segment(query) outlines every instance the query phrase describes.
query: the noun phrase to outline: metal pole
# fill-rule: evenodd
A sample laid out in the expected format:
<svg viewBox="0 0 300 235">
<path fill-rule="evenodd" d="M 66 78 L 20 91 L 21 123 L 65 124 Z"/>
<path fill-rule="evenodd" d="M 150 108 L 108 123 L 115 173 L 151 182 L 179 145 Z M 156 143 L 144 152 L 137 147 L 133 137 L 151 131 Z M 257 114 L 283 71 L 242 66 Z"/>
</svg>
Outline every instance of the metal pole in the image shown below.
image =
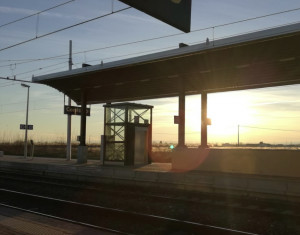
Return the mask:
<svg viewBox="0 0 300 235">
<path fill-rule="evenodd" d="M 29 103 L 29 90 L 30 86 L 25 86 L 28 88 L 27 95 L 27 104 L 26 115 L 25 134 L 24 149 L 24 158 L 27 158 L 27 138 L 28 134 L 27 136 L 28 132 L 28 119 Z"/>
<path fill-rule="evenodd" d="M 67 152 L 66 156 L 67 160 L 71 160 L 71 128 L 71 114 L 68 114 L 67 121 Z M 69 43 L 69 70 L 72 70 L 72 40 L 70 40 Z M 68 98 L 68 106 L 71 106 L 71 100 L 72 99 Z"/>
<path fill-rule="evenodd" d="M 181 92 L 179 96 L 179 117 L 178 134 L 178 147 L 185 147 L 185 93 L 183 92 Z"/>
<path fill-rule="evenodd" d="M 201 146 L 202 148 L 206 148 L 208 147 L 207 142 L 207 94 L 206 92 L 202 92 L 201 95 Z"/>
<path fill-rule="evenodd" d="M 238 125 L 238 146 L 240 146 L 239 139 L 239 133 L 240 125 Z"/>
<path fill-rule="evenodd" d="M 149 132 L 148 134 L 149 138 L 148 143 L 148 163 L 151 163 L 152 151 L 152 125 L 153 117 L 152 119 L 153 112 L 151 107 L 150 109 L 150 124 L 148 128 L 149 128 Z"/>
<path fill-rule="evenodd" d="M 178 80 L 179 96 L 178 104 L 179 104 L 178 110 L 179 112 L 179 117 L 178 134 L 178 146 L 176 147 L 182 148 L 186 147 L 185 142 L 185 83 L 184 78 L 182 78 Z"/>
<path fill-rule="evenodd" d="M 86 94 L 85 90 L 82 90 L 81 97 L 81 121 L 80 138 L 80 146 L 86 146 L 86 104 L 87 100 L 86 98 Z"/>
</svg>

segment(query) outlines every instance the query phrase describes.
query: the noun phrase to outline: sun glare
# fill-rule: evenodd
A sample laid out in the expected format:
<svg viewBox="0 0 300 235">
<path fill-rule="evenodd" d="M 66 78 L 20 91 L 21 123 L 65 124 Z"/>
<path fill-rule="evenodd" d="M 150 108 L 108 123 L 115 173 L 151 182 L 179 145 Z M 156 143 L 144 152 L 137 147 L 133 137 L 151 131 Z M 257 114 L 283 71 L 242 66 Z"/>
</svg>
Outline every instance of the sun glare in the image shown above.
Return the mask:
<svg viewBox="0 0 300 235">
<path fill-rule="evenodd" d="M 208 103 L 208 115 L 212 120 L 212 124 L 219 127 L 224 126 L 229 126 L 243 124 L 253 124 L 255 121 L 254 115 L 255 111 L 251 105 L 251 100 L 246 96 L 236 95 L 233 93 L 229 94 L 219 94 L 211 95 L 210 99 Z"/>
<path fill-rule="evenodd" d="M 242 94 L 238 92 L 227 92 L 229 93 L 208 94 L 208 112 L 207 116 L 211 119 L 211 126 L 209 126 L 209 133 L 213 135 L 218 133 L 218 136 L 225 136 L 236 135 L 236 132 L 238 125 L 255 125 L 256 122 L 255 117 L 255 110 L 251 104 L 251 100 L 247 94 Z M 187 134 L 192 134 L 195 132 L 200 132 L 201 124 L 201 96 L 191 96 L 187 98 L 187 107 L 186 120 Z"/>
</svg>

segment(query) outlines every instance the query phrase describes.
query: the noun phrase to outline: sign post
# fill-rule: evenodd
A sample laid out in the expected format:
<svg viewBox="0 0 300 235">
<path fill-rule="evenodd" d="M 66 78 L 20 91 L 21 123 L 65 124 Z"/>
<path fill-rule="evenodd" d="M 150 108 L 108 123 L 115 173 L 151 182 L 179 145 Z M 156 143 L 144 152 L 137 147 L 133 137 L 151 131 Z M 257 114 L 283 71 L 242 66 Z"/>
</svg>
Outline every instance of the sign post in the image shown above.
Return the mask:
<svg viewBox="0 0 300 235">
<path fill-rule="evenodd" d="M 174 118 L 174 124 L 179 124 L 180 122 L 179 116 L 177 115 L 175 115 Z"/>
<path fill-rule="evenodd" d="M 71 115 L 76 115 L 80 116 L 82 111 L 82 108 L 81 107 L 73 106 L 66 106 L 65 104 L 64 109 L 64 114 Z M 86 116 L 90 116 L 90 108 L 86 108 Z"/>
<path fill-rule="evenodd" d="M 67 120 L 67 145 L 66 158 L 67 160 L 71 160 L 71 147 L 72 149 L 71 142 L 71 115 L 68 115 Z M 69 70 L 72 70 L 72 40 L 70 40 L 69 43 Z M 69 96 L 68 101 L 68 105 L 71 106 L 71 99 Z"/>
<path fill-rule="evenodd" d="M 22 83 L 21 82 L 21 86 L 27 88 L 27 102 L 26 115 L 25 134 L 24 149 L 24 158 L 27 158 L 27 137 L 28 123 L 28 119 L 29 103 L 29 92 L 30 86 L 26 84 Z"/>
<path fill-rule="evenodd" d="M 27 129 L 26 126 L 26 124 L 20 124 L 20 129 L 23 130 L 33 130 L 33 125 L 27 125 Z"/>
</svg>

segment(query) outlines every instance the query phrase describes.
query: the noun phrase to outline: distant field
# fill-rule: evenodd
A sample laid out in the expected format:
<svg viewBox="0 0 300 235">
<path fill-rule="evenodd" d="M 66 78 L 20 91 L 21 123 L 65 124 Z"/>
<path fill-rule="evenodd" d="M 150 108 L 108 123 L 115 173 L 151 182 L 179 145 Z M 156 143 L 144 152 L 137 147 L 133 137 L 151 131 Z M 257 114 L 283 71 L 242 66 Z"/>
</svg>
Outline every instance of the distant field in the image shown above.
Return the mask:
<svg viewBox="0 0 300 235">
<path fill-rule="evenodd" d="M 66 144 L 62 143 L 37 143 L 34 148 L 34 156 L 37 157 L 63 158 L 67 157 L 66 156 Z M 172 150 L 170 149 L 171 144 L 154 144 L 152 148 L 153 153 L 152 154 L 152 162 L 171 162 L 171 155 Z M 20 141 L 18 141 L 11 143 L 0 143 L 0 151 L 4 151 L 4 155 L 18 155 L 20 156 L 24 154 L 24 143 Z M 212 147 L 213 149 L 217 148 L 218 149 L 231 149 L 235 148 L 252 149 L 276 149 L 278 150 L 283 149 L 287 149 L 300 150 L 300 146 L 284 146 L 262 147 L 251 147 L 244 145 L 246 146 L 234 147 L 235 146 L 227 147 Z M 88 159 L 95 160 L 100 159 L 100 145 L 93 144 L 88 146 Z M 72 144 L 72 158 L 76 158 L 77 152 L 77 148 L 78 144 Z M 31 145 L 28 145 L 28 156 L 30 156 L 32 150 Z M 189 148 L 198 148 L 198 145 L 188 145 Z"/>
<path fill-rule="evenodd" d="M 66 144 L 58 143 L 37 143 L 34 147 L 34 156 L 37 157 L 66 158 Z M 152 151 L 153 149 L 153 153 L 152 160 L 155 162 L 170 162 L 171 158 L 170 154 L 171 150 L 168 145 L 154 145 Z M 13 143 L 0 143 L 0 151 L 4 151 L 4 155 L 20 155 L 20 156 L 24 154 L 24 142 L 17 141 Z M 88 145 L 88 159 L 95 160 L 100 159 L 100 145 Z M 77 148 L 78 144 L 72 144 L 72 158 L 76 158 L 77 152 Z M 28 157 L 31 153 L 32 149 L 31 145 L 28 145 Z"/>
</svg>

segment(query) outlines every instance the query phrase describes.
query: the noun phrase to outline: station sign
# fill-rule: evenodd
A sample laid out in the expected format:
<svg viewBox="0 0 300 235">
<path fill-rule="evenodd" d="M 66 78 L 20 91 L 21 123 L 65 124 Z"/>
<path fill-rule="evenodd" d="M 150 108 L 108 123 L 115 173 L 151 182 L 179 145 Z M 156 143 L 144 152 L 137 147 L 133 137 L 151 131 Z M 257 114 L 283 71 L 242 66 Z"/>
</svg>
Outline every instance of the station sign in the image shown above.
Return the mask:
<svg viewBox="0 0 300 235">
<path fill-rule="evenodd" d="M 66 106 L 65 104 L 64 109 L 64 114 L 73 115 L 81 115 L 82 111 L 82 108 L 81 107 L 73 106 Z M 90 116 L 90 108 L 86 108 L 86 116 Z"/>
<path fill-rule="evenodd" d="M 174 124 L 179 124 L 180 123 L 180 119 L 179 116 L 175 115 L 177 116 L 174 116 Z"/>
<path fill-rule="evenodd" d="M 212 125 L 212 122 L 210 118 L 207 118 L 206 121 L 207 126 L 208 125 Z"/>
<path fill-rule="evenodd" d="M 26 130 L 33 130 L 33 125 L 27 125 L 27 129 L 26 127 L 26 124 L 20 124 L 20 129 L 23 130 L 28 129 Z"/>
</svg>

